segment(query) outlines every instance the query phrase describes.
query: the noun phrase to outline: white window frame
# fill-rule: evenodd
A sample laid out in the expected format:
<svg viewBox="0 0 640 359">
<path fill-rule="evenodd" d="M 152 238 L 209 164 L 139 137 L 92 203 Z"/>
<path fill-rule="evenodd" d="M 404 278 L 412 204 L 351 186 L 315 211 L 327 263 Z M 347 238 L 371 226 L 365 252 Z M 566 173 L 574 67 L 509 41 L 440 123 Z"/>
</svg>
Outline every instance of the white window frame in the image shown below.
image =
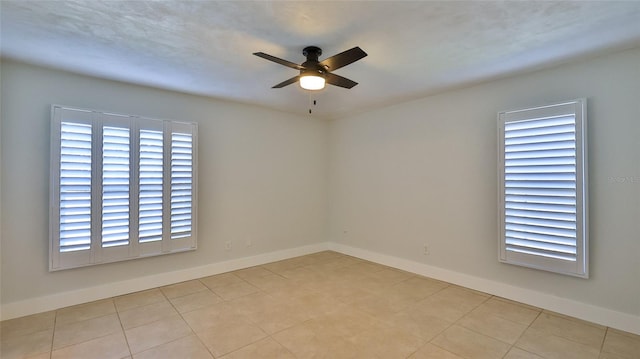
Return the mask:
<svg viewBox="0 0 640 359">
<path fill-rule="evenodd" d="M 499 183 L 498 198 L 500 242 L 499 247 L 499 261 L 506 263 L 584 278 L 589 276 L 588 204 L 587 133 L 586 98 L 539 107 L 498 112 L 498 177 Z M 564 188 L 569 185 L 569 192 L 575 190 L 575 202 L 563 205 L 552 204 L 554 195 L 545 194 L 546 198 L 531 194 L 539 188 L 545 191 L 556 186 L 550 176 L 546 179 L 539 176 L 560 174 L 549 166 L 549 159 L 556 155 L 528 152 L 525 159 L 514 163 L 513 158 L 506 164 L 504 158 L 518 156 L 523 147 L 516 149 L 505 143 L 505 137 L 510 137 L 510 141 L 514 140 L 513 136 L 524 136 L 520 133 L 505 134 L 512 130 L 504 128 L 518 126 L 533 129 L 535 121 L 551 121 L 550 118 L 562 118 L 565 122 L 573 119 L 575 137 L 563 143 L 573 143 L 574 149 L 565 150 L 575 156 L 575 176 L 571 179 L 558 180 L 559 186 Z M 558 150 L 559 143 L 548 139 L 537 142 L 543 136 L 535 129 L 536 134 L 523 140 L 530 144 L 543 143 L 552 150 Z M 561 221 L 569 226 L 568 234 L 551 234 L 541 238 L 540 232 L 549 233 L 549 228 L 558 226 Z M 542 169 L 526 162 L 531 160 L 532 156 L 549 168 Z M 559 238 L 563 245 L 545 244 L 547 240 L 552 242 Z M 558 126 L 550 130 L 552 134 L 559 134 Z M 534 171 L 539 173 L 533 176 L 524 172 Z M 523 236 L 537 239 L 522 241 Z M 523 229 L 522 221 L 526 222 L 528 227 Z M 554 218 L 544 224 L 545 218 Z M 572 161 L 567 156 L 562 161 Z M 514 230 L 514 225 L 520 227 Z M 572 173 L 570 168 L 568 176 Z"/>
<path fill-rule="evenodd" d="M 193 123 L 145 118 L 136 116 L 108 113 L 92 110 L 52 105 L 51 110 L 51 163 L 50 200 L 50 243 L 49 270 L 53 271 L 127 260 L 193 250 L 197 248 L 197 123 Z M 60 228 L 61 208 L 61 125 L 64 121 L 66 123 L 91 125 L 91 229 L 90 248 L 70 251 L 61 251 Z M 115 126 L 129 131 L 129 152 L 128 229 L 129 233 L 128 244 L 109 247 L 102 246 L 102 172 L 103 168 L 102 133 L 104 126 Z M 162 238 L 155 241 L 138 242 L 139 214 L 140 130 L 162 131 Z M 172 154 L 172 137 L 174 133 L 184 134 L 191 137 L 191 193 L 182 198 L 191 199 L 190 231 L 186 235 L 173 239 L 171 231 L 172 217 L 171 203 L 172 183 Z"/>
</svg>

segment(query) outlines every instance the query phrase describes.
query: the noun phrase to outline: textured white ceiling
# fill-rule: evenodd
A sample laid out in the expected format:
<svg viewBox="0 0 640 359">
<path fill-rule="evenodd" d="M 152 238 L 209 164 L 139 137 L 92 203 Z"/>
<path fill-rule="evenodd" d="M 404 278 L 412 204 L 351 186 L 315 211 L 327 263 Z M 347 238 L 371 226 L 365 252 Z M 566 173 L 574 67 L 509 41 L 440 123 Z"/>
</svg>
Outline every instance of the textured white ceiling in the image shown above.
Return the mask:
<svg viewBox="0 0 640 359">
<path fill-rule="evenodd" d="M 7 58 L 104 78 L 261 105 L 302 114 L 308 111 L 310 98 L 319 100 L 313 115 L 330 118 L 417 98 L 449 88 L 552 65 L 580 57 L 618 49 L 640 46 L 640 1 L 336 1 L 23 1 L 1 0 L 0 53 Z M 270 89 L 273 85 L 297 74 L 295 70 L 252 56 L 253 52 L 261 51 L 298 63 L 303 63 L 302 49 L 310 44 L 323 49 L 322 59 L 358 45 L 370 56 L 335 72 L 360 83 L 351 90 L 330 86 L 311 95 L 294 84 L 282 89 Z"/>
</svg>

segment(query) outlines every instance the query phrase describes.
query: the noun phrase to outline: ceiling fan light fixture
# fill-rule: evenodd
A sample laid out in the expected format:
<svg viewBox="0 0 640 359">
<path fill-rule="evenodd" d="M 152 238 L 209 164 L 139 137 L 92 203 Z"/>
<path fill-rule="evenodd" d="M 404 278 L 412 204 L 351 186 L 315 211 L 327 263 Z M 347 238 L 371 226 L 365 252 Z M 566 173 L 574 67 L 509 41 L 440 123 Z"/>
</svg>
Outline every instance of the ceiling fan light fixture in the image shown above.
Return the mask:
<svg viewBox="0 0 640 359">
<path fill-rule="evenodd" d="M 324 88 L 326 81 L 324 77 L 316 73 L 311 72 L 311 73 L 302 74 L 299 79 L 300 86 L 304 89 L 309 90 L 320 90 Z"/>
<path fill-rule="evenodd" d="M 357 85 L 357 82 L 351 80 L 332 73 L 332 71 L 336 70 L 359 60 L 368 55 L 361 48 L 355 47 L 323 60 L 319 62 L 318 58 L 322 53 L 321 49 L 315 46 L 308 46 L 303 49 L 303 55 L 308 59 L 300 65 L 262 52 L 253 53 L 254 55 L 290 68 L 300 71 L 299 75 L 288 79 L 280 83 L 273 86 L 272 88 L 281 88 L 292 84 L 298 82 L 302 89 L 315 91 L 324 89 L 325 85 L 328 84 L 348 89 L 350 89 Z"/>
</svg>

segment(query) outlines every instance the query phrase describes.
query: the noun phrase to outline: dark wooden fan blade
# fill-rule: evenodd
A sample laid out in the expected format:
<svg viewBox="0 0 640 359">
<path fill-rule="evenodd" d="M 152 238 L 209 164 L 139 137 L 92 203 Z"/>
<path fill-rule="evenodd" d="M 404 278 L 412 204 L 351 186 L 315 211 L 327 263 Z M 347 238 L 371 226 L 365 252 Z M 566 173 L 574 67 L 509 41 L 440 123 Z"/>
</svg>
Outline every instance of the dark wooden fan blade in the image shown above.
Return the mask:
<svg viewBox="0 0 640 359">
<path fill-rule="evenodd" d="M 367 53 L 358 47 L 353 47 L 355 48 L 350 49 L 326 59 L 320 62 L 320 65 L 326 66 L 329 71 L 334 71 L 344 66 L 348 65 L 361 59 L 367 56 Z"/>
<path fill-rule="evenodd" d="M 271 88 L 281 88 L 288 85 L 292 84 L 298 81 L 299 80 L 299 76 L 294 76 L 296 77 L 291 78 L 276 85 Z"/>
<path fill-rule="evenodd" d="M 326 73 L 325 76 L 326 83 L 328 83 L 337 86 L 349 89 L 357 85 L 358 83 L 349 79 L 336 75 L 332 73 Z"/>
<path fill-rule="evenodd" d="M 305 69 L 301 65 L 285 60 L 279 58 L 262 52 L 255 52 L 257 53 L 252 53 L 257 56 L 276 63 L 295 69 L 300 70 Z"/>
</svg>

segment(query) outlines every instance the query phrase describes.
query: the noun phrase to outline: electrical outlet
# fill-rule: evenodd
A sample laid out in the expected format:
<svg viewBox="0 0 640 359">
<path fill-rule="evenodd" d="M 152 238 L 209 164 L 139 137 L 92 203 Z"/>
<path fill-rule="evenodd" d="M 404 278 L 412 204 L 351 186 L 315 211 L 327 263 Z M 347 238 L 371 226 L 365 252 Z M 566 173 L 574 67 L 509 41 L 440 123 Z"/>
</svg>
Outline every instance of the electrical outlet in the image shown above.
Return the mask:
<svg viewBox="0 0 640 359">
<path fill-rule="evenodd" d="M 225 249 L 226 251 L 230 251 L 232 248 L 232 243 L 231 241 L 227 241 L 225 244 Z"/>
<path fill-rule="evenodd" d="M 427 256 L 428 255 L 430 254 L 429 248 L 428 244 L 425 243 L 423 246 L 423 255 Z"/>
<path fill-rule="evenodd" d="M 251 247 L 253 244 L 251 240 L 246 240 L 245 242 L 245 246 L 247 247 Z"/>
</svg>

